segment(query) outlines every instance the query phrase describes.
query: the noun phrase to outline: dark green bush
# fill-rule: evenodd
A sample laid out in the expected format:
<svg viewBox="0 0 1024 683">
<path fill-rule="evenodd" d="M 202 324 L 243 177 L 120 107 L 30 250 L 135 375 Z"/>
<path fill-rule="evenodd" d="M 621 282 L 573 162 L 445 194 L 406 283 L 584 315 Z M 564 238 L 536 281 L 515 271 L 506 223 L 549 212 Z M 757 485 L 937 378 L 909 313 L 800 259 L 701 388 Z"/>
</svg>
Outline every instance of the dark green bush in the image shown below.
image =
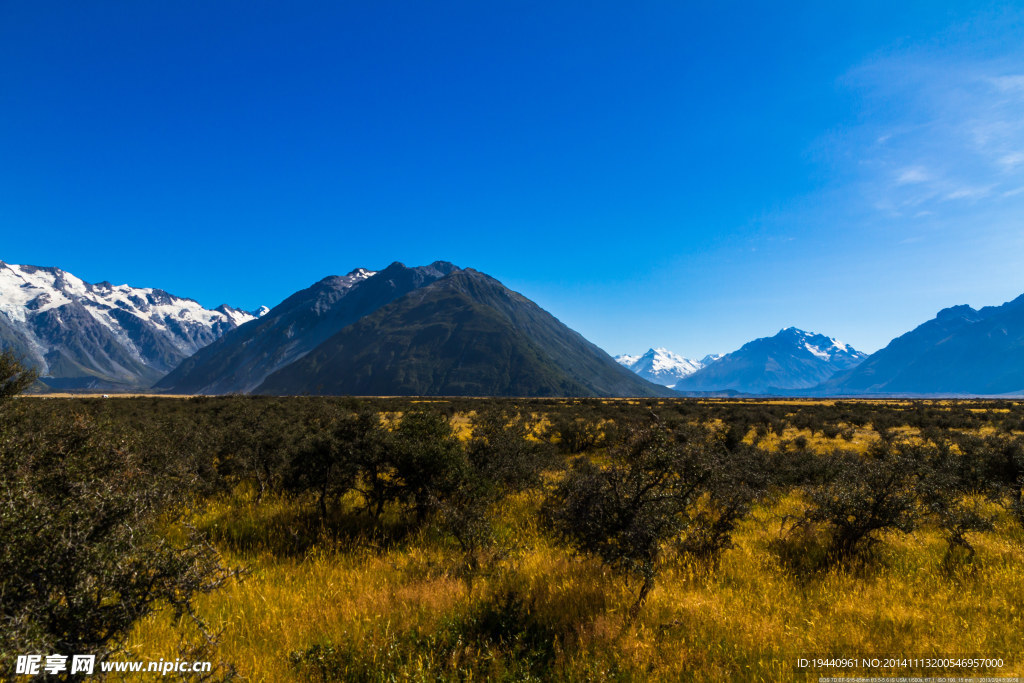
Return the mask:
<svg viewBox="0 0 1024 683">
<path fill-rule="evenodd" d="M 671 431 L 658 424 L 651 427 L 634 429 L 623 441 L 609 449 L 610 464 L 602 468 L 587 458 L 576 458 L 566 475 L 545 500 L 543 518 L 558 537 L 581 552 L 595 555 L 617 572 L 643 580 L 630 614 L 634 618 L 652 588 L 665 544 L 673 540 L 682 553 L 700 557 L 713 557 L 729 545 L 730 533 L 763 483 L 754 482 L 758 475 L 744 473 L 725 446 L 725 436 L 703 428 L 687 426 Z"/>
<path fill-rule="evenodd" d="M 15 654 L 28 652 L 94 654 L 103 660 L 119 649 L 134 625 L 163 602 L 182 615 L 193 615 L 193 597 L 219 587 L 232 574 L 221 566 L 217 553 L 203 539 L 194 534 L 177 543 L 168 540 L 162 529 L 177 517 L 175 502 L 181 498 L 170 480 L 144 468 L 131 440 L 111 427 L 80 415 L 53 415 L 27 435 L 11 423 L 18 416 L 6 414 L 0 446 L 0 594 L 0 671 L 13 664 Z"/>
<path fill-rule="evenodd" d="M 594 449 L 599 445 L 601 433 L 597 423 L 585 418 L 568 415 L 559 417 L 548 429 L 549 438 L 553 439 L 561 452 L 569 454 L 580 454 Z"/>
<path fill-rule="evenodd" d="M 823 525 L 829 532 L 831 557 L 835 560 L 845 559 L 867 551 L 877 542 L 879 533 L 887 530 L 912 531 L 919 523 L 922 513 L 917 494 L 919 478 L 918 460 L 912 446 L 882 441 L 872 448 L 867 455 L 838 451 L 824 458 L 821 481 L 805 485 L 804 494 L 811 507 L 801 521 L 802 525 Z"/>
</svg>

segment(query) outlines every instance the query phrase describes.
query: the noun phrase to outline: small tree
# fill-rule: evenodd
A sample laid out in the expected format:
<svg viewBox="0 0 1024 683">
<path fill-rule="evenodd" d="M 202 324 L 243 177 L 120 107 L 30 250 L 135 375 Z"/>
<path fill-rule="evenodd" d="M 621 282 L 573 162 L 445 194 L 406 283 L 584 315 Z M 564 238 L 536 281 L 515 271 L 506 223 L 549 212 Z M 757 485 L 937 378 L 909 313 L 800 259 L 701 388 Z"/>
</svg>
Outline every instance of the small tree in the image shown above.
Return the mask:
<svg viewBox="0 0 1024 683">
<path fill-rule="evenodd" d="M 466 467 L 461 470 L 461 480 L 439 500 L 443 525 L 458 541 L 466 557 L 470 571 L 479 568 L 478 552 L 492 541 L 492 521 L 489 508 L 508 494 L 539 486 L 541 469 L 550 462 L 550 445 L 531 439 L 528 420 L 520 413 L 505 408 L 480 408 L 472 420 L 472 437 L 466 448 Z"/>
<path fill-rule="evenodd" d="M 463 480 L 468 465 L 465 450 L 456 436 L 448 419 L 441 413 L 423 410 L 415 410 L 406 413 L 386 444 L 383 456 L 392 471 L 390 491 L 396 500 L 406 503 L 414 510 L 418 521 L 423 522 L 431 511 L 436 510 L 441 499 L 455 491 Z"/>
<path fill-rule="evenodd" d="M 557 535 L 579 551 L 595 555 L 614 570 L 643 580 L 636 600 L 629 610 L 629 619 L 635 618 L 654 585 L 663 545 L 680 534 L 691 522 L 689 513 L 711 474 L 705 466 L 703 450 L 697 441 L 674 442 L 667 431 L 659 427 L 633 429 L 624 442 L 610 451 L 611 464 L 603 468 L 583 457 L 575 459 L 565 477 L 546 500 L 543 510 L 544 517 Z"/>
<path fill-rule="evenodd" d="M 304 421 L 301 439 L 296 446 L 289 462 L 284 480 L 285 488 L 297 492 L 316 491 L 318 512 L 322 521 L 326 518 L 330 502 L 338 499 L 356 486 L 361 456 L 372 448 L 372 442 L 380 431 L 379 420 L 376 413 L 365 411 L 338 415 L 322 404 Z"/>
<path fill-rule="evenodd" d="M 976 551 L 967 538 L 967 533 L 990 531 L 994 529 L 994 518 L 983 511 L 978 496 L 985 493 L 985 480 L 978 465 L 984 465 L 981 459 L 966 458 L 952 449 L 943 439 L 926 446 L 908 446 L 902 443 L 894 447 L 912 448 L 916 453 L 920 474 L 920 494 L 924 509 L 934 517 L 948 544 L 946 559 L 950 562 L 958 552 L 965 552 L 972 558 Z"/>
<path fill-rule="evenodd" d="M 688 522 L 676 543 L 676 550 L 685 556 L 716 565 L 723 551 L 733 547 L 732 534 L 740 520 L 748 514 L 753 503 L 765 495 L 773 476 L 766 453 L 758 448 L 741 443 L 730 448 L 728 434 L 689 430 L 690 438 L 699 440 L 701 455 L 699 462 L 703 481 L 703 494 L 688 514 Z"/>
<path fill-rule="evenodd" d="M 917 527 L 921 514 L 917 493 L 919 470 L 914 450 L 893 445 L 893 441 L 880 441 L 865 455 L 838 450 L 827 458 L 823 480 L 805 487 L 805 495 L 812 506 L 797 526 L 824 525 L 830 532 L 830 556 L 834 559 L 844 559 L 867 550 L 877 542 L 879 532 L 891 529 L 909 532 Z"/>
<path fill-rule="evenodd" d="M 38 372 L 24 364 L 23 359 L 19 357 L 11 350 L 0 351 L 0 400 L 12 397 L 25 391 L 38 378 Z"/>
<path fill-rule="evenodd" d="M 1024 437 L 1017 435 L 995 434 L 982 439 L 963 435 L 957 437 L 958 448 L 965 454 L 961 461 L 973 465 L 972 477 L 982 481 L 982 486 L 989 498 L 1002 503 L 1010 514 L 1024 527 Z"/>
<path fill-rule="evenodd" d="M 228 415 L 223 446 L 223 461 L 230 474 L 255 485 L 257 503 L 270 490 L 279 489 L 287 462 L 292 434 L 290 434 L 292 424 L 284 418 L 281 401 L 264 397 L 238 397 L 232 399 L 234 411 Z"/>
</svg>

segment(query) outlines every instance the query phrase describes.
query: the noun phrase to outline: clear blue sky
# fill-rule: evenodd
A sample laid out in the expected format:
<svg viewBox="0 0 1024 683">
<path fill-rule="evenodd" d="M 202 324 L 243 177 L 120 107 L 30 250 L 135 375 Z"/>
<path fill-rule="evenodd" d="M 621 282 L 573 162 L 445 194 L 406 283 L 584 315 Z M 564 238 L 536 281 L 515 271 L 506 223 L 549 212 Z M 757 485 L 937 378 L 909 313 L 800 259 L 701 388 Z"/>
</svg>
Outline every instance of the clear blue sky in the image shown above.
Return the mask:
<svg viewBox="0 0 1024 683">
<path fill-rule="evenodd" d="M 0 260 L 62 267 L 87 280 L 155 286 L 209 305 L 269 306 L 326 275 L 401 261 L 412 266 L 442 258 L 489 273 L 528 296 L 612 354 L 662 346 L 690 356 L 727 351 L 791 325 L 835 336 L 870 352 L 948 306 L 997 304 L 1024 293 L 1024 8 L 1007 3 L 889 2 L 828 3 L 536 2 L 314 2 L 194 1 L 52 2 L 0 1 Z"/>
</svg>

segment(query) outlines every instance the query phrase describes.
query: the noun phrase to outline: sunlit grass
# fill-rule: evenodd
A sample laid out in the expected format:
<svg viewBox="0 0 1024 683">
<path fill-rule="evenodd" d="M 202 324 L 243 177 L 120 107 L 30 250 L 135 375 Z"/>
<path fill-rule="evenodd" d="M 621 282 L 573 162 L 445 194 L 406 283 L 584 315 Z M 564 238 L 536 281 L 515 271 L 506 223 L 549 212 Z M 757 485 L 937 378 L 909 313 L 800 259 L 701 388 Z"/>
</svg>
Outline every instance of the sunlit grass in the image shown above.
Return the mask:
<svg viewBox="0 0 1024 683">
<path fill-rule="evenodd" d="M 791 680 L 800 655 L 1013 655 L 1024 649 L 1024 533 L 1003 515 L 994 534 L 974 534 L 975 558 L 950 566 L 944 560 L 947 545 L 938 531 L 927 527 L 910 535 L 888 534 L 865 566 L 841 567 L 807 575 L 793 575 L 779 556 L 775 545 L 786 518 L 802 506 L 793 495 L 756 510 L 740 526 L 717 567 L 687 565 L 668 557 L 638 621 L 628 625 L 625 616 L 636 589 L 592 559 L 575 556 L 547 539 L 536 524 L 539 496 L 521 493 L 495 509 L 497 545 L 477 575 L 467 582 L 462 555 L 454 543 L 432 527 L 405 529 L 397 513 L 376 523 L 389 531 L 377 532 L 356 511 L 358 501 L 350 499 L 310 537 L 301 537 L 310 524 L 309 502 L 268 496 L 258 503 L 244 491 L 233 498 L 214 502 L 195 514 L 194 523 L 211 534 L 228 563 L 249 568 L 244 579 L 200 600 L 200 612 L 221 635 L 216 654 L 253 682 L 315 679 L 316 668 L 294 666 L 288 656 L 322 645 L 341 680 L 366 676 L 378 680 L 521 679 L 532 676 L 568 680 Z M 131 655 L 140 658 L 173 657 L 178 633 L 166 612 L 141 622 L 130 640 Z M 502 625 L 510 642 L 491 634 L 488 618 Z M 1024 672 L 1015 659 L 1001 674 Z"/>
</svg>

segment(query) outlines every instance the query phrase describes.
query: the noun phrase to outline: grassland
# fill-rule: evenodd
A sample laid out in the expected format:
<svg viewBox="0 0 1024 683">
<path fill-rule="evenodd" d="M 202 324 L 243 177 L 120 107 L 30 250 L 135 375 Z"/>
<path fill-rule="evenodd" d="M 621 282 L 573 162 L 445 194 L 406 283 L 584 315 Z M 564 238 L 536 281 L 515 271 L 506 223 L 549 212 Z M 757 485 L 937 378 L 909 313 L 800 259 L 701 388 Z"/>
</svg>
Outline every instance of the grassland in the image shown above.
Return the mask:
<svg viewBox="0 0 1024 683">
<path fill-rule="evenodd" d="M 800 655 L 1001 656 L 1008 661 L 1001 673 L 1022 673 L 1019 657 L 1024 629 L 1024 559 L 1021 530 L 1003 517 L 994 533 L 977 538 L 975 560 L 950 570 L 944 562 L 946 543 L 935 529 L 886 539 L 870 562 L 860 566 L 837 568 L 812 577 L 791 577 L 773 547 L 784 518 L 800 506 L 792 497 L 758 510 L 734 533 L 735 548 L 724 553 L 717 568 L 668 562 L 637 623 L 626 625 L 624 616 L 634 597 L 629 586 L 594 560 L 574 555 L 546 540 L 531 521 L 538 501 L 523 497 L 505 502 L 497 512 L 509 547 L 469 584 L 457 569 L 463 563 L 459 550 L 426 528 L 396 542 L 347 544 L 327 531 L 300 552 L 291 530 L 303 527 L 302 513 L 286 500 L 266 500 L 257 505 L 245 495 L 204 509 L 196 520 L 212 534 L 229 562 L 246 565 L 251 573 L 243 580 L 201 601 L 200 610 L 221 633 L 217 654 L 252 681 L 317 680 L 542 680 L 793 680 L 803 674 L 795 666 Z M 174 657 L 178 634 L 167 614 L 156 614 L 139 625 L 129 642 L 130 657 Z M 299 669 L 288 658 L 305 651 L 315 654 Z"/>
<path fill-rule="evenodd" d="M 553 542 L 537 524 L 540 494 L 526 493 L 507 498 L 494 508 L 499 540 L 480 572 L 468 577 L 459 546 L 433 526 L 406 528 L 397 513 L 374 528 L 353 526 L 359 501 L 350 495 L 312 535 L 309 506 L 294 498 L 270 497 L 257 502 L 251 490 L 238 490 L 195 511 L 194 524 L 208 532 L 228 562 L 249 568 L 243 580 L 203 599 L 200 610 L 221 633 L 216 656 L 233 663 L 244 678 L 255 681 L 316 680 L 794 680 L 824 672 L 797 668 L 800 657 L 999 657 L 1006 665 L 989 673 L 1024 675 L 1024 533 L 1010 516 L 990 504 L 996 523 L 994 532 L 971 535 L 975 556 L 951 559 L 941 530 L 927 524 L 910 534 L 889 531 L 869 556 L 812 573 L 793 572 L 782 532 L 806 507 L 798 492 L 756 506 L 734 531 L 733 544 L 716 563 L 692 562 L 667 554 L 657 584 L 635 623 L 625 617 L 638 589 L 594 560 Z M 132 657 L 173 656 L 177 633 L 174 621 L 159 612 L 138 625 L 128 644 Z M 761 448 L 777 449 L 803 435 L 812 454 L 840 447 L 863 451 L 879 436 L 868 426 L 855 429 L 851 439 L 828 438 L 790 427 L 759 439 Z M 845 669 L 871 675 L 977 673 L 979 669 Z M 901 427 L 904 436 L 917 436 L 917 428 Z M 468 425 L 466 415 L 455 415 L 456 425 Z"/>
<path fill-rule="evenodd" d="M 378 516 L 370 515 L 364 492 L 346 488 L 319 513 L 317 490 L 263 474 L 251 459 L 288 471 L 286 453 L 315 425 L 322 410 L 352 411 L 353 401 L 210 399 L 193 401 L 141 398 L 114 402 L 90 399 L 39 401 L 35 410 L 81 411 L 103 422 L 130 424 L 141 434 L 167 433 L 156 461 L 189 456 L 172 471 L 198 471 L 211 462 L 214 472 L 196 475 L 185 513 L 161 524 L 162 534 L 173 542 L 195 528 L 213 545 L 225 566 L 245 570 L 218 590 L 197 594 L 194 609 L 215 637 L 200 651 L 247 681 L 647 680 L 756 681 L 817 680 L 821 675 L 1024 676 L 1024 530 L 1003 489 L 966 495 L 993 527 L 964 532 L 969 546 L 953 546 L 940 520 L 920 503 L 920 520 L 910 532 L 883 528 L 865 551 L 837 559 L 828 555 L 827 527 L 800 524 L 814 504 L 806 486 L 780 483 L 739 516 L 724 551 L 705 560 L 681 553 L 668 541 L 657 558 L 656 583 L 634 619 L 630 615 L 641 581 L 564 542 L 543 521 L 542 509 L 574 456 L 608 467 L 616 460 L 612 435 L 620 425 L 672 414 L 682 424 L 702 424 L 718 435 L 732 429 L 746 449 L 795 461 L 826 459 L 839 449 L 869 458 L 879 440 L 923 446 L 948 440 L 958 457 L 969 458 L 970 439 L 1001 439 L 1019 446 L 1024 438 L 1024 404 L 1016 402 L 596 401 L 381 400 L 368 403 L 386 430 L 395 430 L 407 413 L 426 406 L 440 410 L 463 445 L 473 442 L 478 415 L 496 403 L 528 417 L 530 442 L 560 449 L 545 466 L 539 485 L 509 492 L 488 502 L 489 540 L 469 553 L 439 513 L 420 517 L 398 501 L 387 502 Z M 116 658 L 132 660 L 174 659 L 205 638 L 192 618 L 159 608 L 134 624 Z M 800 658 L 997 658 L 1002 667 L 912 666 L 831 669 L 797 666 Z M 576 454 L 561 443 L 579 426 L 591 425 Z"/>
</svg>

